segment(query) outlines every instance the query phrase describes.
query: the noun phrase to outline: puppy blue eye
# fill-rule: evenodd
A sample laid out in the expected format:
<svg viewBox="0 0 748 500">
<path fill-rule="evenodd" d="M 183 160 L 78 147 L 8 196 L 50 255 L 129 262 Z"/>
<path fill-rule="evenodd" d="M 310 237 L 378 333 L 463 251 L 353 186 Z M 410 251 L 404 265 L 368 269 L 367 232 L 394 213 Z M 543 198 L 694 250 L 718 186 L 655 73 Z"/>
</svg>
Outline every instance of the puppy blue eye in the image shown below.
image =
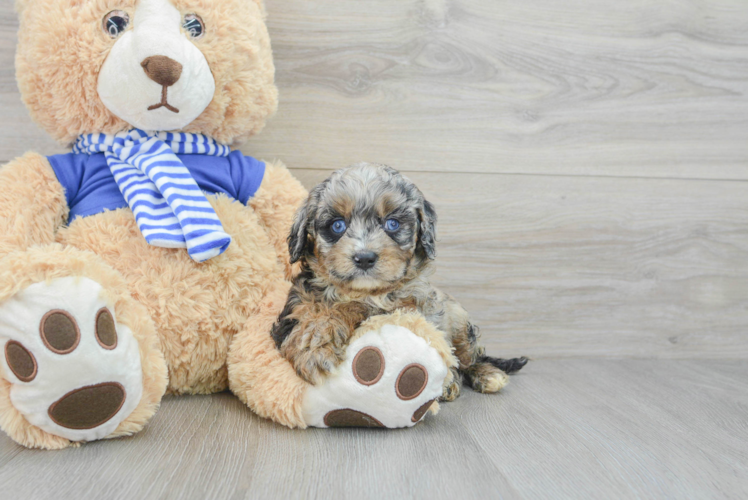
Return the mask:
<svg viewBox="0 0 748 500">
<path fill-rule="evenodd" d="M 331 229 L 334 233 L 338 234 L 342 234 L 346 229 L 346 224 L 344 220 L 339 219 L 335 221 L 334 221 L 331 227 Z"/>
<path fill-rule="evenodd" d="M 394 219 L 388 219 L 385 223 L 385 229 L 388 231 L 393 232 L 398 230 L 400 226 L 400 222 Z"/>
</svg>

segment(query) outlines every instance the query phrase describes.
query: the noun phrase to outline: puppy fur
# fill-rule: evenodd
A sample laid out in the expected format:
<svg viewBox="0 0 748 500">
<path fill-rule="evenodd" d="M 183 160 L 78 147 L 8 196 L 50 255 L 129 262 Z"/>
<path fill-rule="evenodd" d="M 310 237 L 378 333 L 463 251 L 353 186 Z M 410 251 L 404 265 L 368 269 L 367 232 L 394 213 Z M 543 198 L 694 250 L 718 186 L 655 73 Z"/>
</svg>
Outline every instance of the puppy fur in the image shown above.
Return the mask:
<svg viewBox="0 0 748 500">
<path fill-rule="evenodd" d="M 441 331 L 454 346 L 459 365 L 450 383 L 445 386 L 443 400 L 454 400 L 459 394 L 462 377 L 477 392 L 497 392 L 507 383 L 506 374 L 516 372 L 527 363 L 527 358 L 504 359 L 489 357 L 478 343 L 479 329 L 470 322 L 467 312 L 451 297 L 429 284 L 428 280 L 435 251 L 437 217 L 434 208 L 411 181 L 392 168 L 383 165 L 360 163 L 335 172 L 311 191 L 306 202 L 298 211 L 288 240 L 291 263 L 301 262 L 301 270 L 295 279 L 284 308 L 272 330 L 272 336 L 282 355 L 291 362 L 299 376 L 313 384 L 319 383 L 332 368 L 342 362 L 350 335 L 368 317 L 392 312 L 398 309 L 418 311 Z"/>
</svg>

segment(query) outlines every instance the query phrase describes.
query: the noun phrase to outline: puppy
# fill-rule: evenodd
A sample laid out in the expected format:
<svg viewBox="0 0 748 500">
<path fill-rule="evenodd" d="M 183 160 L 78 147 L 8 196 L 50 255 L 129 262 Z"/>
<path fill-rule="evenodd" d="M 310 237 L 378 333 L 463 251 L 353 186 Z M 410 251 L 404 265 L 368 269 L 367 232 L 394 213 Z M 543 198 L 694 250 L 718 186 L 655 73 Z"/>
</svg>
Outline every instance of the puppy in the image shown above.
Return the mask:
<svg viewBox="0 0 748 500">
<path fill-rule="evenodd" d="M 301 261 L 301 271 L 295 279 L 284 308 L 272 330 L 272 336 L 281 353 L 292 363 L 299 376 L 313 384 L 319 383 L 330 370 L 342 361 L 350 334 L 367 318 L 401 309 L 418 311 L 441 330 L 454 347 L 460 368 L 445 388 L 442 399 L 449 401 L 459 396 L 461 375 L 474 390 L 481 392 L 496 392 L 506 384 L 506 373 L 516 372 L 527 363 L 527 358 L 503 359 L 486 356 L 484 348 L 478 345 L 479 331 L 469 320 L 468 314 L 453 298 L 430 285 L 427 279 L 435 255 L 436 215 L 433 207 L 411 181 L 392 168 L 382 165 L 361 163 L 337 171 L 311 191 L 305 204 L 298 211 L 288 240 L 291 262 Z"/>
</svg>

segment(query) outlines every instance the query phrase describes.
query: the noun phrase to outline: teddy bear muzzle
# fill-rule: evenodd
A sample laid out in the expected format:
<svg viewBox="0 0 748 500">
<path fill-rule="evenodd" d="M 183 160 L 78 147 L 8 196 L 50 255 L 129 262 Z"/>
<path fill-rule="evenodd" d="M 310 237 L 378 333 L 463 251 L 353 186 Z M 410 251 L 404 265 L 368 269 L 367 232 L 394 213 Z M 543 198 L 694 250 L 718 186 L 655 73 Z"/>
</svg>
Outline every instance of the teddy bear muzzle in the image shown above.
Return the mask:
<svg viewBox="0 0 748 500">
<path fill-rule="evenodd" d="M 97 90 L 101 101 L 107 109 L 133 127 L 145 130 L 181 130 L 198 117 L 212 101 L 215 90 L 215 81 L 209 63 L 189 32 L 182 30 L 183 16 L 168 0 L 141 0 L 132 15 L 131 27 L 117 36 L 99 72 Z"/>
<path fill-rule="evenodd" d="M 183 67 L 182 64 L 166 56 L 157 55 L 145 58 L 141 63 L 141 66 L 150 79 L 162 86 L 161 102 L 157 104 L 147 107 L 149 111 L 164 107 L 175 113 L 179 113 L 178 109 L 168 103 L 167 97 L 168 87 L 172 86 L 178 81 L 181 76 Z"/>
</svg>

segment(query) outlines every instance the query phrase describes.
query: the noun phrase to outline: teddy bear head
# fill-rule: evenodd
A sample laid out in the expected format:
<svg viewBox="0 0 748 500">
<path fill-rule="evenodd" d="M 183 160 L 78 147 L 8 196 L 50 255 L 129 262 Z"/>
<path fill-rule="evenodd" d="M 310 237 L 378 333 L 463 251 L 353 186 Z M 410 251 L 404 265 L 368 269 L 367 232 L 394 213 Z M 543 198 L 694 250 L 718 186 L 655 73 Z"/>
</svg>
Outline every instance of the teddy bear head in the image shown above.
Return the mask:
<svg viewBox="0 0 748 500">
<path fill-rule="evenodd" d="M 111 134 L 133 128 L 151 131 L 180 131 L 204 134 L 226 144 L 243 140 L 261 130 L 277 106 L 277 90 L 274 84 L 274 68 L 262 0 L 17 0 L 20 24 L 16 63 L 17 80 L 24 101 L 36 121 L 51 135 L 63 144 L 70 144 L 81 134 L 101 132 Z"/>
</svg>

